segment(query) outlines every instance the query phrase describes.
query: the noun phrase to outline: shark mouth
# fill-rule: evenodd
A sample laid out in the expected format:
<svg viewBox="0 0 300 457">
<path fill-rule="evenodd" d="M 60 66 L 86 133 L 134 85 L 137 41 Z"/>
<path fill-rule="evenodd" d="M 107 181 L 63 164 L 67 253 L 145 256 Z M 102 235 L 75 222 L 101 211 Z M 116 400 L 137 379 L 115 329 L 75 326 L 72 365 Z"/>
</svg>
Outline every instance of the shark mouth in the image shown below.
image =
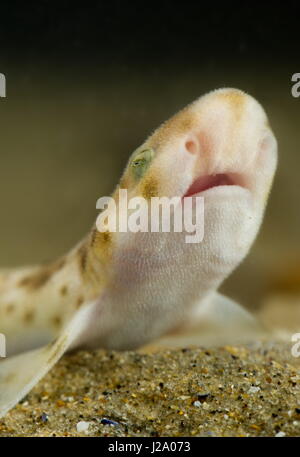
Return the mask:
<svg viewBox="0 0 300 457">
<path fill-rule="evenodd" d="M 188 189 L 184 196 L 185 197 L 191 196 L 219 186 L 243 186 L 241 176 L 237 174 L 231 173 L 220 173 L 222 174 L 207 175 L 198 177 L 192 184 Z"/>
</svg>

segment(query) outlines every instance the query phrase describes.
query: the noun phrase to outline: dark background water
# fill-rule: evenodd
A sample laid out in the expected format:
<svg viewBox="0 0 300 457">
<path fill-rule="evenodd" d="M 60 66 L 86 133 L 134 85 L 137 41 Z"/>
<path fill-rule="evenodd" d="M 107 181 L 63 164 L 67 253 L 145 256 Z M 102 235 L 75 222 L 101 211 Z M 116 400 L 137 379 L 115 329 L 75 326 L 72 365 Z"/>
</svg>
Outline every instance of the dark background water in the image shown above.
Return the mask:
<svg viewBox="0 0 300 457">
<path fill-rule="evenodd" d="M 300 221 L 299 203 L 300 141 L 300 100 L 291 96 L 291 75 L 300 71 L 299 2 L 262 2 L 257 7 L 251 2 L 224 2 L 219 4 L 203 2 L 147 2 L 103 1 L 82 3 L 41 1 L 24 3 L 8 2 L 1 3 L 0 30 L 0 72 L 7 76 L 7 97 L 0 100 L 0 265 L 14 266 L 48 260 L 68 250 L 89 228 L 96 216 L 95 202 L 98 198 L 111 192 L 119 177 L 129 155 L 153 129 L 177 110 L 204 93 L 217 87 L 232 86 L 245 90 L 258 99 L 266 109 L 279 143 L 279 166 L 262 230 L 248 258 L 226 283 L 223 290 L 248 305 L 258 305 L 272 283 L 272 277 L 292 263 L 298 264 L 300 249 L 299 237 Z"/>
</svg>

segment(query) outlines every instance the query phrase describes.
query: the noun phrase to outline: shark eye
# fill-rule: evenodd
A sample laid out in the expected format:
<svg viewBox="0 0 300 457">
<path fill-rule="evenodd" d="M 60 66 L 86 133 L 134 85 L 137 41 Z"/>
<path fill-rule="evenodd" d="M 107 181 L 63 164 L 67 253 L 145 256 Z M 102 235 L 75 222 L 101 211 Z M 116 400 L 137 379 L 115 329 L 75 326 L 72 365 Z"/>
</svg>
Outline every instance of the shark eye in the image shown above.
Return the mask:
<svg viewBox="0 0 300 457">
<path fill-rule="evenodd" d="M 150 149 L 145 149 L 136 154 L 134 158 L 132 160 L 130 165 L 136 178 L 138 178 L 142 177 L 149 165 L 154 155 L 154 153 L 153 149 L 148 148 Z"/>
</svg>

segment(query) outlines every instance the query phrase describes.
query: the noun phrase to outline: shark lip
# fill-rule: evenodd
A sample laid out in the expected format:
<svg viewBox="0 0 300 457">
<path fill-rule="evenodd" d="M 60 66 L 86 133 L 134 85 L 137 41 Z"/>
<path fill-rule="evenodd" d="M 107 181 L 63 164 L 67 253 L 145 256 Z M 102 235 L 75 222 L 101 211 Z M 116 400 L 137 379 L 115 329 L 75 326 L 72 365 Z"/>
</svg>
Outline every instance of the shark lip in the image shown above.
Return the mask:
<svg viewBox="0 0 300 457">
<path fill-rule="evenodd" d="M 242 186 L 242 180 L 240 175 L 233 173 L 219 173 L 215 174 L 200 176 L 196 178 L 184 195 L 184 197 L 192 196 L 203 192 L 210 189 L 221 186 Z"/>
</svg>

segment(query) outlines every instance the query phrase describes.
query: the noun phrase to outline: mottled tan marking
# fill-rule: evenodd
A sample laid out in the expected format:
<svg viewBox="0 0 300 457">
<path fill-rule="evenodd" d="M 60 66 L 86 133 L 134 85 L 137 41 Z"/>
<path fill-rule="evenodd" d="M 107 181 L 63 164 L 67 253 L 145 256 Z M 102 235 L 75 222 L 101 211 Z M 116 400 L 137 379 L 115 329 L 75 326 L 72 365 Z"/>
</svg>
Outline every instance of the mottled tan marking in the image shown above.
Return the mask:
<svg viewBox="0 0 300 457">
<path fill-rule="evenodd" d="M 62 296 L 66 296 L 68 292 L 68 287 L 65 285 L 60 288 L 60 293 Z"/>
<path fill-rule="evenodd" d="M 82 298 L 81 296 L 77 299 L 76 304 L 76 308 L 79 309 L 82 305 L 84 302 L 83 296 Z"/>
<path fill-rule="evenodd" d="M 81 273 L 84 273 L 86 269 L 87 264 L 88 250 L 86 244 L 84 244 L 86 243 L 82 244 L 78 251 L 79 266 L 80 268 Z"/>
<path fill-rule="evenodd" d="M 94 228 L 92 231 L 91 235 L 91 239 L 90 244 L 92 248 L 95 244 L 97 240 L 97 235 L 98 231 L 97 228 Z"/>
<path fill-rule="evenodd" d="M 153 197 L 158 197 L 158 183 L 156 178 L 149 176 L 148 177 L 147 176 L 142 184 L 141 193 L 141 195 L 142 197 L 148 200 L 152 198 Z"/>
<path fill-rule="evenodd" d="M 105 255 L 109 252 L 112 244 L 113 235 L 112 233 L 108 231 L 104 232 L 99 232 L 96 227 L 92 232 L 91 239 L 91 246 L 94 250 L 98 256 Z"/>
<path fill-rule="evenodd" d="M 246 100 L 245 94 L 242 93 L 238 91 L 229 91 L 231 92 L 226 92 L 218 94 L 218 98 L 223 100 L 229 104 L 231 109 L 235 114 L 237 120 L 239 120 L 241 117 L 243 113 Z"/>
<path fill-rule="evenodd" d="M 189 111 L 189 106 L 188 106 L 177 114 L 169 119 L 169 120 L 162 124 L 162 126 L 151 135 L 146 144 L 154 148 L 155 149 L 164 145 L 168 141 L 174 140 L 174 137 L 177 137 L 190 131 L 194 127 L 196 123 L 196 119 L 194 114 Z"/>
<path fill-rule="evenodd" d="M 103 232 L 99 233 L 101 241 L 106 244 L 107 244 L 111 243 L 112 237 L 112 236 L 111 232 L 105 231 L 107 232 Z"/>
<path fill-rule="evenodd" d="M 29 324 L 33 322 L 35 315 L 34 311 L 32 310 L 25 312 L 24 317 L 23 319 L 26 324 Z"/>
<path fill-rule="evenodd" d="M 54 274 L 62 268 L 65 264 L 65 259 L 62 259 L 50 265 L 43 266 L 37 271 L 21 279 L 21 281 L 17 284 L 21 287 L 26 287 L 32 290 L 38 289 L 48 282 L 48 281 L 52 276 Z"/>
<path fill-rule="evenodd" d="M 51 321 L 54 327 L 58 328 L 61 327 L 62 322 L 62 318 L 59 316 L 58 315 L 54 316 L 51 320 Z"/>
<path fill-rule="evenodd" d="M 128 189 L 128 185 L 129 179 L 128 181 L 128 176 L 124 175 L 120 180 L 119 188 L 122 189 Z"/>
<path fill-rule="evenodd" d="M 7 314 L 8 314 L 12 313 L 15 309 L 15 305 L 12 303 L 8 303 L 10 304 L 7 304 L 5 309 Z"/>
</svg>

